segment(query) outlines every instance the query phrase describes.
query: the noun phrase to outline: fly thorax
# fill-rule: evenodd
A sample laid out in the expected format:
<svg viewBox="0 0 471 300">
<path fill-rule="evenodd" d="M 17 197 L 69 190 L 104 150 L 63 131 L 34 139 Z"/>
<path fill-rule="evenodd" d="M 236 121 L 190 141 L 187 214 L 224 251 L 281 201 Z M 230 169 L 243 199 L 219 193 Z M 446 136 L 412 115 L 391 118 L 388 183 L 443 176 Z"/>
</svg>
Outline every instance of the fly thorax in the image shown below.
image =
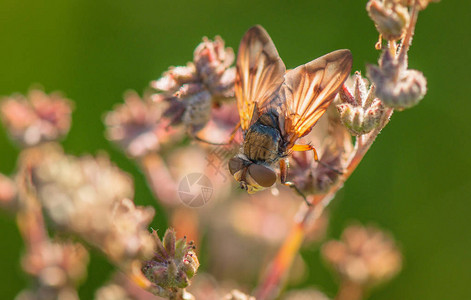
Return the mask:
<svg viewBox="0 0 471 300">
<path fill-rule="evenodd" d="M 275 163 L 280 157 L 279 150 L 281 135 L 278 129 L 274 127 L 265 125 L 257 121 L 250 127 L 245 136 L 243 147 L 243 153 L 251 160 L 257 162 L 266 162 L 270 164 Z"/>
</svg>

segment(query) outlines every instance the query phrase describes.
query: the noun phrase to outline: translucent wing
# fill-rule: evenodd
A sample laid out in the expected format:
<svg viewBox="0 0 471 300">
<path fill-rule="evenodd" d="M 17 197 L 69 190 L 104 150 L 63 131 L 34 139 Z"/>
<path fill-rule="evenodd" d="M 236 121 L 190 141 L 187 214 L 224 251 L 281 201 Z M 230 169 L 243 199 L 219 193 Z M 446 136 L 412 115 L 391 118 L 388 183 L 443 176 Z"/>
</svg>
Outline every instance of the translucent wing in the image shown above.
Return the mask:
<svg viewBox="0 0 471 300">
<path fill-rule="evenodd" d="M 292 147 L 299 138 L 309 133 L 317 121 L 324 113 L 347 78 L 350 73 L 352 65 L 352 56 L 350 50 L 337 50 L 296 68 L 288 72 L 285 76 L 285 80 L 273 102 L 270 106 L 277 106 L 280 117 L 280 127 L 288 149 Z"/>
<path fill-rule="evenodd" d="M 270 37 L 263 27 L 258 25 L 249 29 L 244 36 L 239 47 L 236 66 L 237 70 L 235 85 L 235 89 L 241 126 L 242 130 L 246 131 L 250 125 L 252 117 L 255 107 L 262 108 L 267 102 L 269 98 L 280 86 L 284 80 L 283 76 L 286 69 Z"/>
</svg>

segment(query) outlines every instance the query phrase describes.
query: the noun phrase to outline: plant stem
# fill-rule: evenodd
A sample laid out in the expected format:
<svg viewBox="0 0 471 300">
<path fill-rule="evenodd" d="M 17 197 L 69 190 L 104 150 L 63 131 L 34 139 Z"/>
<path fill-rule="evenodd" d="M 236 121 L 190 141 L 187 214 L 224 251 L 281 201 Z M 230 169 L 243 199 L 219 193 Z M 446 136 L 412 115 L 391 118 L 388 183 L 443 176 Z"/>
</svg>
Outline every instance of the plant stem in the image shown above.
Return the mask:
<svg viewBox="0 0 471 300">
<path fill-rule="evenodd" d="M 416 0 L 413 6 L 412 6 L 410 22 L 405 35 L 402 41 L 398 56 L 398 58 L 397 56 L 399 62 L 404 62 L 404 64 L 407 60 L 407 54 L 411 44 L 415 29 L 416 21 L 417 23 L 418 13 L 418 7 L 417 0 Z"/>
<path fill-rule="evenodd" d="M 45 224 L 40 203 L 36 196 L 32 181 L 32 170 L 37 162 L 41 150 L 36 148 L 32 148 L 23 151 L 21 159 L 23 162 L 16 178 L 16 182 L 18 189 L 18 197 L 20 200 L 20 204 L 17 216 L 17 221 L 18 227 L 27 248 L 27 252 L 33 253 L 39 249 L 42 244 L 49 241 L 49 238 Z"/>
<path fill-rule="evenodd" d="M 338 293 L 335 298 L 335 300 L 359 300 L 363 299 L 364 294 L 364 290 L 362 286 L 358 284 L 348 280 L 344 280 L 341 284 Z"/>
<path fill-rule="evenodd" d="M 313 195 L 308 198 L 313 205 L 308 207 L 303 203 L 298 211 L 293 228 L 286 238 L 271 264 L 269 266 L 256 292 L 256 299 L 260 300 L 271 299 L 275 298 L 279 291 L 281 281 L 289 269 L 295 256 L 298 252 L 304 239 L 306 226 L 308 222 L 314 221 L 318 220 L 335 195 L 340 189 L 356 168 L 382 129 L 388 122 L 393 112 L 393 108 L 387 108 L 380 125 L 377 129 L 368 134 L 358 137 L 353 151 L 348 161 L 345 171 L 327 193 L 318 195 Z"/>
</svg>

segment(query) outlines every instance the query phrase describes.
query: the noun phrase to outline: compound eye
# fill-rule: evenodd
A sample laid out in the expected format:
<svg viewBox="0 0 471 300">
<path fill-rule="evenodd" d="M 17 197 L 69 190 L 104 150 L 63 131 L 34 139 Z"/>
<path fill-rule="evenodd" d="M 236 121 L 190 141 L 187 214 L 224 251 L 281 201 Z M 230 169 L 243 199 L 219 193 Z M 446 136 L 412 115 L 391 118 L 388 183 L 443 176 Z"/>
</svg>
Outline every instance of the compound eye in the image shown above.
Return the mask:
<svg viewBox="0 0 471 300">
<path fill-rule="evenodd" d="M 248 169 L 248 171 L 250 175 L 260 186 L 265 187 L 269 187 L 273 185 L 276 181 L 276 173 L 271 169 L 265 166 L 256 164 L 251 164 Z"/>
<path fill-rule="evenodd" d="M 237 157 L 234 157 L 230 159 L 228 164 L 229 170 L 231 174 L 232 175 L 233 175 L 243 168 L 244 165 L 242 160 L 241 159 Z"/>
</svg>

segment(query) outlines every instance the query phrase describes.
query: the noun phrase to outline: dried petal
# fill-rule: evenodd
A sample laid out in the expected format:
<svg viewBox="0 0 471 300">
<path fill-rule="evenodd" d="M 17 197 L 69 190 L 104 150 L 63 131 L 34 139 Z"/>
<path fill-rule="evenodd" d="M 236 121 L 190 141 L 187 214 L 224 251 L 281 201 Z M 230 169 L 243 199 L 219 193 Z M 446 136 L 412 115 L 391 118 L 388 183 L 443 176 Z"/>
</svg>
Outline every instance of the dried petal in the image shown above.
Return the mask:
<svg viewBox="0 0 471 300">
<path fill-rule="evenodd" d="M 168 229 L 165 233 L 163 240 L 163 245 L 168 255 L 168 256 L 173 257 L 175 256 L 175 251 L 176 235 L 174 230 L 172 229 Z"/>
</svg>

